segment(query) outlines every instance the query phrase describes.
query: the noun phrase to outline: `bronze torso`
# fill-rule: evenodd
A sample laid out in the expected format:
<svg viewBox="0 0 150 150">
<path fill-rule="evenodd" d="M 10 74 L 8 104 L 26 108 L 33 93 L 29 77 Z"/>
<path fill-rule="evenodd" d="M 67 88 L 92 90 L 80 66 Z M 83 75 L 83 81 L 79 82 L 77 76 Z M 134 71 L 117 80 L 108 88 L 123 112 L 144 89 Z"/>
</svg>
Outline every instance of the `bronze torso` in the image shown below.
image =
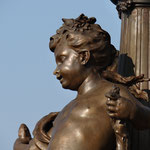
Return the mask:
<svg viewBox="0 0 150 150">
<path fill-rule="evenodd" d="M 106 98 L 104 94 L 106 90 L 103 87 L 98 84 L 93 90 L 89 92 L 84 95 L 78 95 L 77 98 L 70 102 L 59 114 L 55 120 L 53 124 L 54 126 L 52 130 L 50 143 L 48 149 L 51 150 L 84 150 L 82 149 L 89 150 L 112 150 L 115 141 L 112 140 L 114 135 L 110 119 L 106 112 L 105 104 L 106 102 Z M 104 81 L 102 82 L 107 85 L 108 86 L 108 82 Z"/>
</svg>

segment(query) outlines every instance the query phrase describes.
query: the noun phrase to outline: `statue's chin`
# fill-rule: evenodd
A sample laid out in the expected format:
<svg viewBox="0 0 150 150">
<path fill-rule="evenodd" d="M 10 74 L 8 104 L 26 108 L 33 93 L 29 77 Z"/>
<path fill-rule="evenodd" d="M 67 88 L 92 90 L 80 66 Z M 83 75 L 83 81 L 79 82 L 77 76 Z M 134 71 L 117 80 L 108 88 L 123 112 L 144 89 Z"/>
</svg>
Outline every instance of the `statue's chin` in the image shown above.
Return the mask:
<svg viewBox="0 0 150 150">
<path fill-rule="evenodd" d="M 65 89 L 70 89 L 70 86 L 69 88 L 68 83 L 62 80 L 61 83 L 62 87 Z"/>
<path fill-rule="evenodd" d="M 72 90 L 73 91 L 77 91 L 77 88 L 72 87 L 67 84 L 63 83 L 61 83 L 62 87 L 65 89 Z"/>
</svg>

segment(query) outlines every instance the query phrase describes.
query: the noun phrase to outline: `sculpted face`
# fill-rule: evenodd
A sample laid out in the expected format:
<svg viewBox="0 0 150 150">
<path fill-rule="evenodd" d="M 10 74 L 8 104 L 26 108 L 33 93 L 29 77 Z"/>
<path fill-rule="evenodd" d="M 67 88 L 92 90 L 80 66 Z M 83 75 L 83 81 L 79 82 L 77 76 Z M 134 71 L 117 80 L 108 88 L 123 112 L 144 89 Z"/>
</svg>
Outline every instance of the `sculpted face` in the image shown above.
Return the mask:
<svg viewBox="0 0 150 150">
<path fill-rule="evenodd" d="M 66 45 L 68 44 L 63 43 L 61 44 L 60 44 L 56 47 L 55 52 L 54 51 L 57 66 L 54 72 L 54 75 L 56 75 L 57 79 L 60 80 L 60 84 L 61 83 L 63 88 L 67 89 L 76 90 L 76 92 L 84 80 L 85 78 L 85 69 L 84 65 L 82 65 L 79 54 L 74 50 L 70 47 Z"/>
</svg>

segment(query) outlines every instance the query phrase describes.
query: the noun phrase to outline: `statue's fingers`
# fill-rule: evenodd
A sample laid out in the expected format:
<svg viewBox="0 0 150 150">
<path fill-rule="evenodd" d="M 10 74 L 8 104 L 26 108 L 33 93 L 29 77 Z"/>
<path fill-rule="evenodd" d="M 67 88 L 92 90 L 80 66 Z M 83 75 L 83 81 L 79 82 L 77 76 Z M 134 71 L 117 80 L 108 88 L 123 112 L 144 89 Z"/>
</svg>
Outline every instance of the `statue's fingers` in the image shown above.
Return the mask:
<svg viewBox="0 0 150 150">
<path fill-rule="evenodd" d="M 25 125 L 27 124 L 21 124 L 18 131 L 18 136 L 20 140 L 23 144 L 28 144 L 29 143 L 31 139 L 31 135 L 29 130 L 27 126 Z"/>
<path fill-rule="evenodd" d="M 118 117 L 117 113 L 113 112 L 107 112 L 110 117 L 113 118 L 117 118 Z"/>
<path fill-rule="evenodd" d="M 106 103 L 108 106 L 116 106 L 117 102 L 114 100 L 107 100 Z"/>
<path fill-rule="evenodd" d="M 108 106 L 107 109 L 108 111 L 113 112 L 117 112 L 117 110 L 115 106 Z"/>
</svg>

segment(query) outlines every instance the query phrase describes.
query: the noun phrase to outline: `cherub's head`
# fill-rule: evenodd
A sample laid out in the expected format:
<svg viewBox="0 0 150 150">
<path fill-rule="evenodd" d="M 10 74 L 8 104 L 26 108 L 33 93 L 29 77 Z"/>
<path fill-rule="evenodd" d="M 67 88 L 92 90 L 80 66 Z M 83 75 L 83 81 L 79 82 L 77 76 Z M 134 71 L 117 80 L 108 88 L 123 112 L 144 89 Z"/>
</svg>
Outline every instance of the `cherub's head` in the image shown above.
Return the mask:
<svg viewBox="0 0 150 150">
<path fill-rule="evenodd" d="M 95 70 L 100 73 L 113 63 L 116 53 L 116 52 L 115 48 L 111 45 L 110 40 L 110 35 L 105 31 L 97 24 L 95 24 L 96 20 L 95 18 L 88 18 L 82 14 L 76 19 L 63 19 L 64 23 L 60 29 L 58 29 L 56 34 L 50 38 L 50 42 L 49 46 L 52 52 L 56 53 L 55 54 L 57 66 L 56 70 L 54 72 L 64 88 L 68 88 L 73 90 L 77 90 L 79 86 L 85 78 L 87 69 L 91 68 Z"/>
</svg>

